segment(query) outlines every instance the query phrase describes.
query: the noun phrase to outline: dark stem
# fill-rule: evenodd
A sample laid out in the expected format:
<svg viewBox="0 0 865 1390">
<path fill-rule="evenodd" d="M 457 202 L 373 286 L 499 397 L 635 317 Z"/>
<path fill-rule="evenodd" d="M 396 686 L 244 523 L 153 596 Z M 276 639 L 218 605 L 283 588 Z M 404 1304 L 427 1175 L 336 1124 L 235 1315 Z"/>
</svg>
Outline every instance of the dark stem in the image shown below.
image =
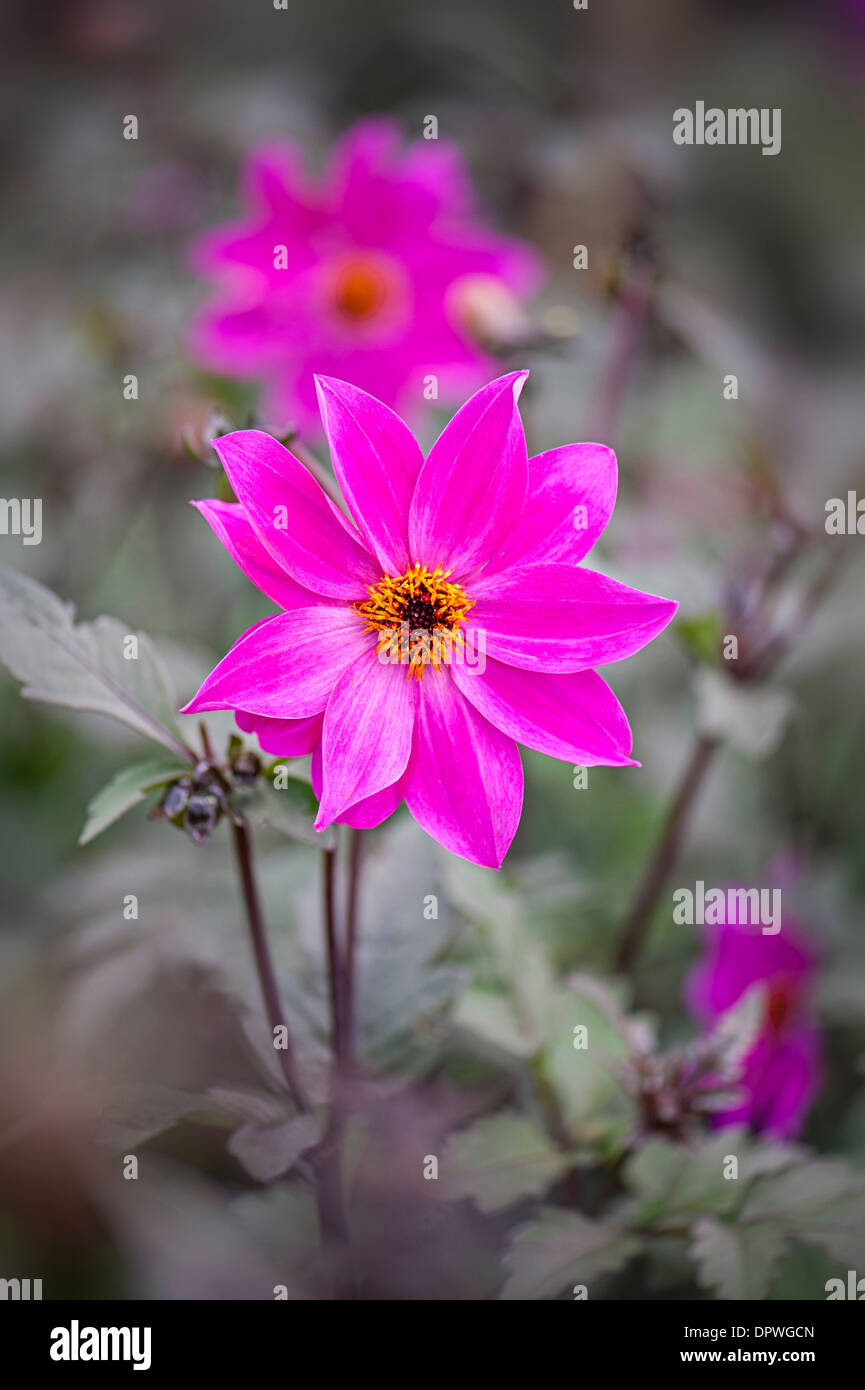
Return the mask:
<svg viewBox="0 0 865 1390">
<path fill-rule="evenodd" d="M 755 675 L 764 679 L 771 675 L 798 638 L 814 617 L 839 578 L 847 557 L 840 547 L 831 553 L 802 599 L 797 617 L 788 628 L 772 637 L 757 658 L 753 670 Z"/>
<path fill-rule="evenodd" d="M 322 1236 L 326 1242 L 346 1245 L 348 1238 L 348 1225 L 342 1188 L 342 1176 L 340 1151 L 346 1116 L 345 1079 L 346 1075 L 345 984 L 344 962 L 340 951 L 336 919 L 336 850 L 324 850 L 322 861 L 323 912 L 331 1017 L 331 1035 L 334 1060 L 331 1088 L 331 1106 L 327 1130 L 317 1151 L 315 1163 L 318 1213 Z"/>
<path fill-rule="evenodd" d="M 641 949 L 659 897 L 667 878 L 679 855 L 688 815 L 720 744 L 719 739 L 703 734 L 697 737 L 666 817 L 661 835 L 627 919 L 616 962 L 617 970 L 624 973 L 631 969 Z"/>
<path fill-rule="evenodd" d="M 344 1040 L 343 965 L 340 952 L 336 919 L 336 894 L 335 890 L 336 864 L 336 850 L 324 850 L 323 855 L 323 909 L 331 1017 L 331 1042 L 337 1071 L 341 1071 L 345 1045 Z"/>
<path fill-rule="evenodd" d="M 203 721 L 199 721 L 199 730 L 205 759 L 211 763 L 215 763 L 215 754 L 210 737 L 208 728 Z"/>
<path fill-rule="evenodd" d="M 260 902 L 253 869 L 251 836 L 245 822 L 236 819 L 233 824 L 233 836 L 256 967 L 266 1011 L 272 1029 L 284 1028 L 285 1048 L 275 1048 L 289 1092 L 300 1111 L 309 1111 L 310 1105 L 297 1074 L 289 1029 L 282 1009 L 274 967 L 260 906 Z"/>
<path fill-rule="evenodd" d="M 346 911 L 346 930 L 344 964 L 344 1049 L 346 1070 L 349 1075 L 353 1073 L 355 1066 L 356 1042 L 356 950 L 358 903 L 363 844 L 362 831 L 353 828 L 350 832 L 350 846 Z"/>
<path fill-rule="evenodd" d="M 632 271 L 621 287 L 610 330 L 610 342 L 600 373 L 596 394 L 589 407 L 582 437 L 596 439 L 615 445 L 622 405 L 640 351 L 645 325 L 653 300 L 653 278 L 649 268 L 641 266 Z"/>
</svg>

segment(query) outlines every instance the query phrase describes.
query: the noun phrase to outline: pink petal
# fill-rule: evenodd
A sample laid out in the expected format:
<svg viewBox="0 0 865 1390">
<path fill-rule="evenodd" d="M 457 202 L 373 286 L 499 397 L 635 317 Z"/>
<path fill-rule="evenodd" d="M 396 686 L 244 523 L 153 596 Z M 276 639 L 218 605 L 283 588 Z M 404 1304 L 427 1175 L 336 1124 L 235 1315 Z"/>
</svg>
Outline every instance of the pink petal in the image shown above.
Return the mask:
<svg viewBox="0 0 865 1390">
<path fill-rule="evenodd" d="M 821 1033 L 815 1025 L 804 1023 L 766 1049 L 765 1057 L 761 1057 L 759 1046 L 755 1051 L 757 1056 L 746 1059 L 743 1083 L 750 1092 L 747 1120 L 758 1130 L 779 1141 L 795 1137 L 819 1088 L 821 1077 Z"/>
<path fill-rule="evenodd" d="M 450 669 L 454 682 L 470 702 L 488 721 L 517 742 L 554 757 L 585 766 L 600 765 L 614 766 L 635 765 L 629 756 L 632 739 L 626 716 L 610 687 L 596 672 L 589 670 L 560 675 L 522 669 L 488 658 L 483 672 L 455 662 Z"/>
<path fill-rule="evenodd" d="M 301 757 L 310 753 L 320 742 L 323 714 L 318 714 L 298 719 L 274 719 L 252 714 L 243 710 L 235 710 L 235 721 L 242 731 L 256 736 L 261 747 L 264 751 L 278 757 Z"/>
<path fill-rule="evenodd" d="M 364 634 L 362 620 L 349 608 L 321 606 L 280 613 L 259 623 L 246 632 L 211 673 L 182 713 L 228 708 L 279 719 L 293 719 L 321 713 L 342 670 L 371 646 L 371 634 Z"/>
<path fill-rule="evenodd" d="M 229 503 L 214 499 L 202 499 L 192 503 L 203 516 L 238 566 L 258 589 L 283 609 L 314 606 L 323 602 L 320 596 L 301 586 L 276 564 L 257 536 L 239 503 Z"/>
<path fill-rule="evenodd" d="M 484 567 L 487 575 L 515 565 L 557 562 L 577 563 L 590 551 L 607 525 L 615 504 L 617 485 L 617 467 L 615 453 L 602 444 L 579 443 L 551 450 L 529 459 L 529 486 L 524 511 L 513 534 L 507 537 L 500 553 Z"/>
<path fill-rule="evenodd" d="M 455 414 L 433 447 L 420 473 L 412 502 L 409 523 L 409 544 L 413 558 L 432 569 L 441 564 L 458 578 L 484 562 L 517 523 L 525 501 L 528 467 L 524 433 L 516 402 L 528 372 L 514 372 L 483 387 Z"/>
<path fill-rule="evenodd" d="M 802 989 L 816 972 L 817 960 L 812 948 L 795 924 L 785 917 L 780 934 L 763 934 L 747 925 L 736 922 L 705 926 L 706 959 L 693 973 L 686 986 L 686 997 L 696 1016 L 710 1022 L 731 1007 L 756 981 L 786 980 L 788 989 Z"/>
<path fill-rule="evenodd" d="M 429 225 L 436 211 L 436 200 L 422 183 L 403 177 L 401 169 L 400 130 L 394 121 L 374 116 L 357 124 L 345 135 L 335 154 L 332 181 L 334 210 L 349 238 L 358 246 L 395 247 L 416 255 L 418 244 L 423 245 L 429 234 Z"/>
<path fill-rule="evenodd" d="M 314 262 L 310 239 L 322 228 L 323 212 L 316 198 L 305 188 L 303 170 L 297 153 L 290 145 L 271 143 L 257 148 L 249 156 L 242 171 L 242 183 L 246 212 L 244 218 L 202 234 L 190 249 L 189 258 L 192 268 L 203 274 L 218 278 L 236 292 L 245 284 L 238 272 L 244 268 L 255 272 L 255 280 L 246 283 L 279 288 L 287 276 Z M 273 247 L 278 244 L 286 244 L 291 272 L 275 270 Z"/>
<path fill-rule="evenodd" d="M 270 332 L 267 313 L 260 305 L 250 308 L 236 308 L 223 302 L 205 308 L 193 319 L 188 336 L 189 349 L 193 357 L 214 370 L 233 375 L 246 376 L 253 375 L 267 368 L 270 360 L 267 336 Z"/>
<path fill-rule="evenodd" d="M 421 683 L 414 751 L 405 798 L 410 812 L 421 826 L 448 850 L 481 865 L 499 868 L 518 826 L 522 802 L 523 778 L 519 754 L 515 742 L 484 719 L 459 691 L 445 670 L 437 673 L 429 669 Z"/>
<path fill-rule="evenodd" d="M 273 558 L 300 584 L 324 596 L 354 599 L 363 597 L 367 586 L 381 578 L 377 563 L 306 468 L 282 444 L 259 430 L 238 431 L 218 438 L 213 443 L 235 493 L 258 536 Z"/>
<path fill-rule="evenodd" d="M 327 377 L 315 377 L 321 415 L 331 451 L 333 464 L 344 498 L 363 535 L 385 572 L 397 576 L 411 567 L 408 545 L 408 518 L 412 495 L 423 463 L 422 451 L 408 428 L 393 411 L 367 393 L 347 383 Z"/>
<path fill-rule="evenodd" d="M 468 617 L 473 628 L 485 632 L 486 654 L 513 665 L 536 671 L 569 672 L 592 668 L 628 657 L 646 645 L 670 623 L 678 604 L 637 590 L 592 571 L 559 563 L 518 567 L 489 577 L 481 575 L 470 590 L 476 602 Z M 481 641 L 475 636 L 476 651 Z"/>
<path fill-rule="evenodd" d="M 405 668 L 383 664 L 373 648 L 366 651 L 344 670 L 334 687 L 325 712 L 322 741 L 323 769 L 323 790 L 315 829 L 323 830 L 347 808 L 392 786 L 405 772 L 411 750 L 418 682 L 409 678 Z"/>
<path fill-rule="evenodd" d="M 398 780 L 390 786 L 344 809 L 336 818 L 337 822 L 358 829 L 374 828 L 394 813 L 404 798 L 411 765 L 411 759 L 406 770 Z M 313 751 L 311 762 L 311 781 L 317 798 L 321 798 L 323 781 L 321 740 Z"/>
<path fill-rule="evenodd" d="M 429 141 L 421 139 L 409 146 L 404 155 L 401 172 L 403 178 L 427 192 L 433 213 L 447 217 L 449 226 L 453 226 L 458 218 L 460 225 L 476 215 L 474 193 L 463 158 L 457 147 L 443 140 Z"/>
<path fill-rule="evenodd" d="M 740 1102 L 712 1117 L 715 1128 L 744 1124 L 778 1141 L 796 1137 L 821 1082 L 821 1037 L 818 1029 L 809 1022 L 804 1021 L 792 1031 L 777 1037 L 767 1030 L 762 1033 L 746 1059 L 739 1085 Z"/>
</svg>

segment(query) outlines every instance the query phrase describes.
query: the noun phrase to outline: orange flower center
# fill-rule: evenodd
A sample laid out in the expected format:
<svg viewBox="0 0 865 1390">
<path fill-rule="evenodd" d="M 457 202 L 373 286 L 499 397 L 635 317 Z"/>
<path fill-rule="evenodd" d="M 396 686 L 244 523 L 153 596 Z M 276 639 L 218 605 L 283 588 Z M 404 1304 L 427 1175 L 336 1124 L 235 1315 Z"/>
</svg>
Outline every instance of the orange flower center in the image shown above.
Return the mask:
<svg viewBox="0 0 865 1390">
<path fill-rule="evenodd" d="M 347 262 L 336 274 L 333 286 L 333 301 L 339 316 L 355 324 L 364 322 L 378 315 L 388 302 L 391 289 L 390 280 L 384 269 L 373 261 L 360 259 Z"/>
<path fill-rule="evenodd" d="M 385 575 L 377 585 L 368 587 L 369 599 L 352 606 L 366 622 L 365 631 L 378 633 L 376 649 L 383 661 L 408 665 L 407 675 L 422 679 L 425 667 L 430 664 L 437 671 L 444 665 L 449 665 L 455 653 L 462 651 L 464 641 L 462 626 L 473 603 L 461 586 L 448 580 L 449 572 L 439 567 L 432 570 L 418 563 L 398 579 Z"/>
</svg>

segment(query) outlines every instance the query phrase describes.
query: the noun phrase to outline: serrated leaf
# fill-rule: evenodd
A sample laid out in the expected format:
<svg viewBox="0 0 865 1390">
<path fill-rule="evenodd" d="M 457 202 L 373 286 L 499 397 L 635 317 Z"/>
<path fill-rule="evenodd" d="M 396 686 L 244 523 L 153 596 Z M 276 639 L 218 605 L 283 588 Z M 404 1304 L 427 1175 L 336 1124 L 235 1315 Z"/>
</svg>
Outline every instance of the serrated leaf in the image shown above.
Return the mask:
<svg viewBox="0 0 865 1390">
<path fill-rule="evenodd" d="M 176 702 L 162 664 L 149 638 L 144 633 L 131 633 L 126 625 L 114 618 L 101 617 L 90 623 L 74 623 L 74 609 L 41 584 L 12 570 L 0 567 L 0 659 L 23 685 L 24 697 L 109 716 L 186 758 L 186 751 L 177 734 L 175 719 Z M 129 636 L 137 640 L 137 656 L 129 660 L 124 655 L 124 642 Z"/>
<path fill-rule="evenodd" d="M 700 1286 L 714 1292 L 716 1297 L 723 1300 L 761 1300 L 765 1298 L 775 1275 L 779 1261 L 786 1252 L 788 1241 L 782 1225 L 770 1222 L 737 1225 L 721 1223 L 709 1216 L 695 1223 L 690 1254 L 697 1265 L 697 1281 Z"/>
<path fill-rule="evenodd" d="M 795 1213 L 800 1217 L 818 1212 L 830 1204 L 854 1192 L 865 1193 L 865 1176 L 856 1174 L 842 1160 L 814 1159 L 760 1181 L 751 1192 L 745 1207 L 745 1214 L 751 1218 L 764 1218 L 786 1213 Z"/>
<path fill-rule="evenodd" d="M 778 1262 L 796 1242 L 818 1245 L 846 1267 L 855 1267 L 865 1256 L 865 1178 L 840 1161 L 809 1158 L 802 1149 L 758 1143 L 741 1151 L 747 1137 L 737 1138 L 735 1132 L 725 1131 L 721 1137 L 740 1158 L 739 1179 L 728 1186 L 745 1191 L 733 1218 L 723 1222 L 708 1214 L 694 1224 L 691 1254 L 698 1265 L 701 1286 L 715 1290 L 718 1297 L 729 1299 L 765 1299 L 778 1274 Z M 667 1212 L 676 1210 L 675 1203 L 670 1203 Z"/>
<path fill-rule="evenodd" d="M 182 776 L 189 771 L 189 764 L 180 764 L 176 758 L 145 761 L 132 765 L 118 772 L 96 795 L 88 805 L 86 821 L 79 840 L 80 845 L 86 845 L 154 790 Z"/>
<path fill-rule="evenodd" d="M 596 1146 L 606 1153 L 616 1152 L 633 1129 L 636 1121 L 634 1102 L 626 1090 L 617 1067 L 630 1053 L 631 1043 L 625 1018 L 614 996 L 602 982 L 588 977 L 573 976 L 565 988 L 560 988 L 548 1008 L 545 1024 L 546 1037 L 541 1066 L 543 1077 L 554 1089 L 565 1125 L 576 1143 Z M 576 1028 L 587 1029 L 578 1039 L 587 1041 L 587 1046 L 574 1047 Z"/>
<path fill-rule="evenodd" d="M 479 1120 L 468 1128 L 452 1136 L 447 1145 L 442 1162 L 442 1171 L 448 1196 L 455 1199 L 472 1197 L 481 1211 L 490 1212 L 509 1205 L 521 1197 L 541 1195 L 570 1166 L 568 1156 L 556 1148 L 540 1128 L 529 1118 L 514 1112 L 501 1114 Z"/>
<path fill-rule="evenodd" d="M 709 1213 L 721 1215 L 733 1210 L 741 1199 L 740 1180 L 724 1176 L 726 1155 L 738 1156 L 746 1150 L 747 1140 L 742 1130 L 728 1129 L 708 1137 L 693 1149 L 662 1138 L 651 1139 L 627 1162 L 624 1172 L 625 1183 L 638 1199 L 638 1224 L 668 1223 Z"/>
<path fill-rule="evenodd" d="M 748 1187 L 755 1179 L 772 1174 L 776 1174 L 801 1162 L 807 1157 L 806 1152 L 802 1147 L 792 1144 L 781 1145 L 748 1137 L 748 1145 L 744 1151 L 739 1150 L 739 1184 Z M 738 1131 L 727 1129 L 725 1133 L 730 1134 Z"/>
<path fill-rule="evenodd" d="M 484 1043 L 518 1057 L 529 1057 L 534 1050 L 534 1044 L 521 1030 L 511 1001 L 502 994 L 480 989 L 469 989 L 460 998 L 454 1011 L 453 1022 L 456 1027 L 464 1029 L 473 1034 Z"/>
<path fill-rule="evenodd" d="M 592 1282 L 601 1275 L 619 1270 L 641 1250 L 642 1241 L 612 1223 L 595 1221 L 574 1212 L 556 1208 L 543 1208 L 536 1219 L 515 1229 L 504 1263 L 511 1274 L 500 1295 L 504 1301 L 554 1299 L 576 1284 L 586 1285 L 590 1294 Z"/>
<path fill-rule="evenodd" d="M 807 1159 L 779 1173 L 762 1176 L 751 1187 L 742 1209 L 742 1219 L 763 1222 L 774 1220 L 784 1223 L 790 1234 L 800 1240 L 820 1246 L 832 1256 L 851 1265 L 865 1260 L 865 1175 L 852 1169 L 843 1160 L 825 1159 Z"/>
</svg>

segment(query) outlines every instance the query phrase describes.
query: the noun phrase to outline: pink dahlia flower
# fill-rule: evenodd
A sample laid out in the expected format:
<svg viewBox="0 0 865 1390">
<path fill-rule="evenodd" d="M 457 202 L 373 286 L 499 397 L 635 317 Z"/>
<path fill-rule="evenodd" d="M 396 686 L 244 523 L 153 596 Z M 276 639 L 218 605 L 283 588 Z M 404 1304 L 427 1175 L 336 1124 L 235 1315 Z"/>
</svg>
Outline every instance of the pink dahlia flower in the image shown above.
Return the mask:
<svg viewBox="0 0 865 1390">
<path fill-rule="evenodd" d="M 360 123 L 337 145 L 327 177 L 317 187 L 307 182 L 291 147 L 264 147 L 250 156 L 243 176 L 248 210 L 242 222 L 206 234 L 193 249 L 193 267 L 218 283 L 216 296 L 193 325 L 191 350 L 207 366 L 230 375 L 259 378 L 267 383 L 266 414 L 274 425 L 319 429 L 313 370 L 350 380 L 410 415 L 423 404 L 426 378 L 434 376 L 442 399 L 459 400 L 492 376 L 495 368 L 471 331 L 470 321 L 487 297 L 496 305 L 503 292 L 522 301 L 540 282 L 540 262 L 530 247 L 492 235 L 479 221 L 460 156 L 443 142 L 421 141 L 401 153 L 397 128 L 380 119 Z"/>
<path fill-rule="evenodd" d="M 239 502 L 196 503 L 245 575 L 283 610 L 247 631 L 212 672 L 184 713 L 233 707 L 243 730 L 256 732 L 264 749 L 285 757 L 312 752 L 312 780 L 321 804 L 316 829 L 338 820 L 359 827 L 376 826 L 404 800 L 416 821 L 446 848 L 479 864 L 500 867 L 520 820 L 523 780 L 517 743 L 579 765 L 632 765 L 629 723 L 612 691 L 592 668 L 632 655 L 667 626 L 677 606 L 579 566 L 607 523 L 616 497 L 614 453 L 600 444 L 572 444 L 529 459 L 516 401 L 527 373 L 520 371 L 487 384 L 458 411 L 425 458 L 409 429 L 390 409 L 349 383 L 317 377 L 322 418 L 339 484 L 354 521 L 347 519 L 293 454 L 263 432 L 242 430 L 213 441 Z"/>
<path fill-rule="evenodd" d="M 810 994 L 817 958 L 793 923 L 785 919 L 778 934 L 763 934 L 760 928 L 735 923 L 706 927 L 707 954 L 686 985 L 686 996 L 695 1017 L 709 1027 L 755 984 L 765 984 L 765 1015 L 759 1035 L 744 1061 L 740 1085 L 740 1103 L 714 1116 L 717 1127 L 745 1123 L 780 1140 L 797 1135 L 820 1083 L 820 1034 L 810 1009 Z"/>
</svg>

